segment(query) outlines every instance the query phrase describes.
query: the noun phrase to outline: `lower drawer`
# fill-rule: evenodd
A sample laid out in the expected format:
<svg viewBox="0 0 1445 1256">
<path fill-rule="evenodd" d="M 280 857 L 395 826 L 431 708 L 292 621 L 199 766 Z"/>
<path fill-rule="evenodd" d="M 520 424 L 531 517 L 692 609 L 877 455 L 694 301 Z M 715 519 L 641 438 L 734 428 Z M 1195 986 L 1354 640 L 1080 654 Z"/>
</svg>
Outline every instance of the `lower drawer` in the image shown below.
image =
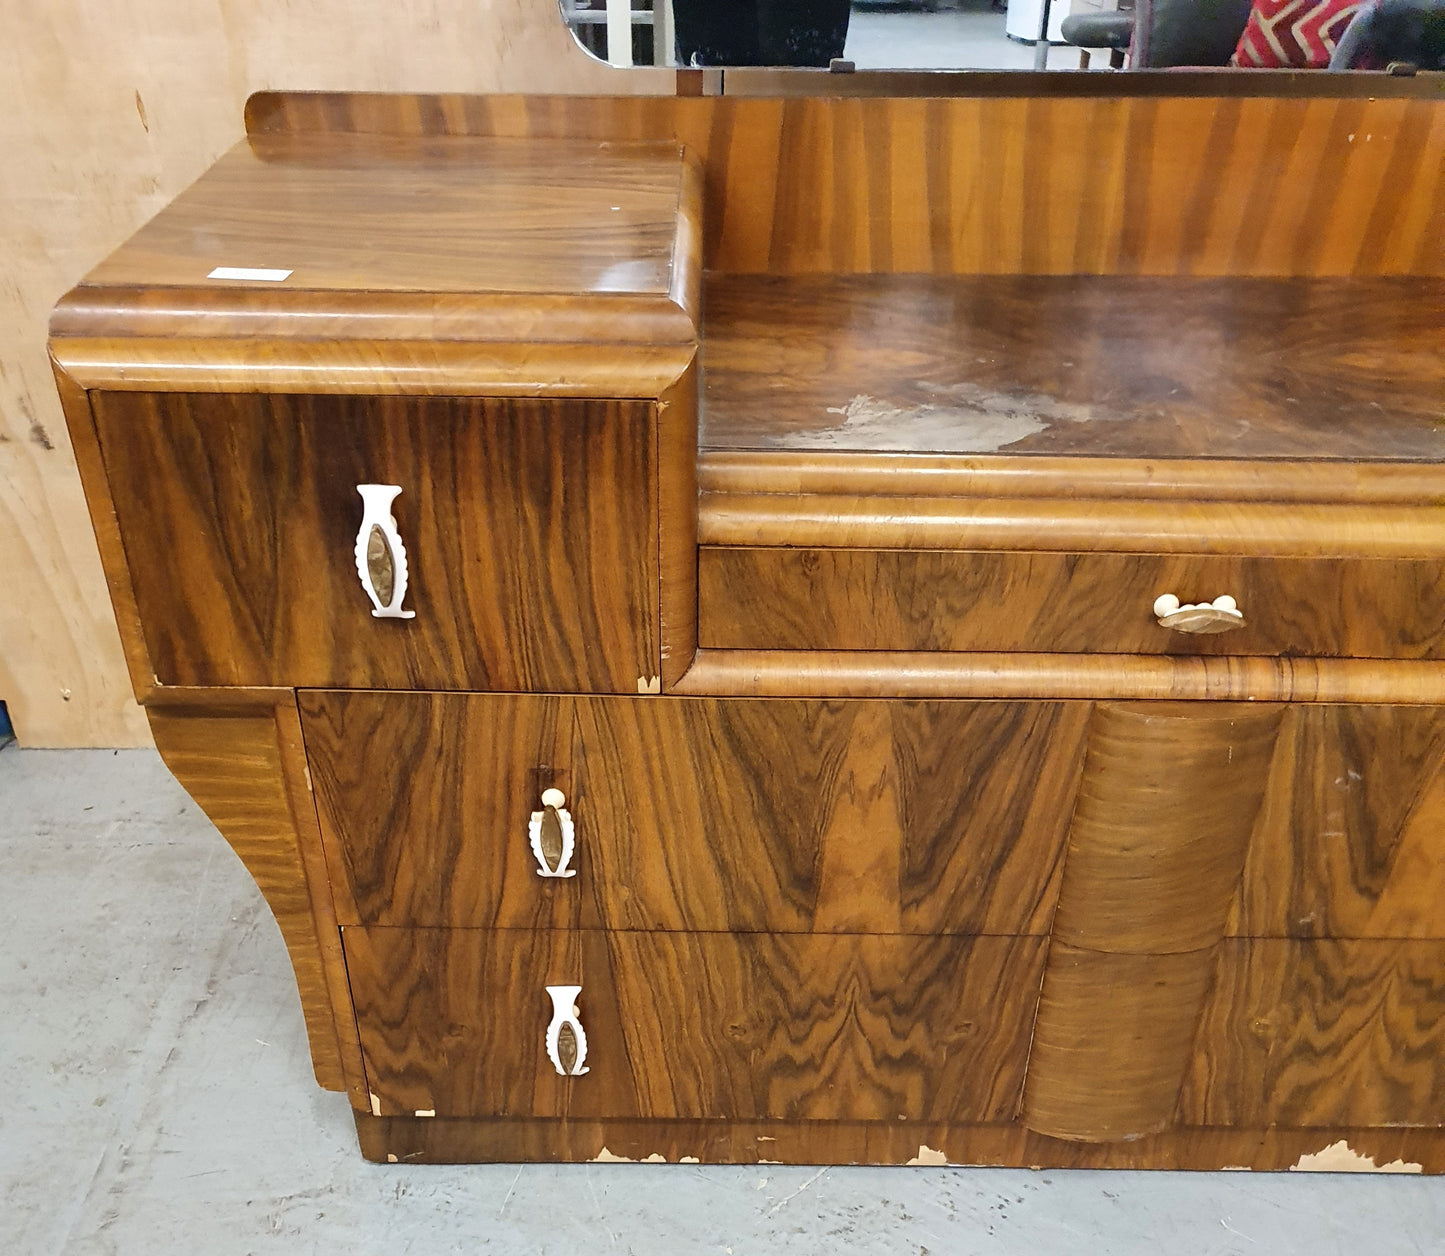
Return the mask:
<svg viewBox="0 0 1445 1256">
<path fill-rule="evenodd" d="M 1427 659 L 1445 656 L 1445 585 L 1436 562 L 1385 559 L 1240 557 L 1215 555 L 703 547 L 699 557 L 699 645 L 709 648 L 771 650 L 1015 651 L 1057 653 L 1205 654 Z M 1243 625 L 1211 636 L 1162 627 L 1152 609 L 1158 596 L 1172 593 L 1183 603 L 1207 602 L 1228 593 L 1243 612 Z"/>
<path fill-rule="evenodd" d="M 1205 1002 L 1179 1104 L 1180 1125 L 1322 1127 L 1445 1126 L 1445 941 L 1372 939 L 1291 941 L 1282 939 L 1231 939 L 1220 946 L 1211 990 Z"/>
<path fill-rule="evenodd" d="M 855 936 L 373 928 L 352 927 L 342 932 L 373 1110 L 378 1115 L 828 1119 L 999 1122 L 1013 1119 L 1018 1108 L 1046 946 L 1044 938 Z M 577 1075 L 561 1075 L 548 1049 L 559 1006 L 575 1010 L 585 1041 Z M 550 1046 L 567 1065 L 565 1040 L 576 1035 L 558 1024 Z M 581 988 L 553 999 L 548 987 Z"/>
</svg>

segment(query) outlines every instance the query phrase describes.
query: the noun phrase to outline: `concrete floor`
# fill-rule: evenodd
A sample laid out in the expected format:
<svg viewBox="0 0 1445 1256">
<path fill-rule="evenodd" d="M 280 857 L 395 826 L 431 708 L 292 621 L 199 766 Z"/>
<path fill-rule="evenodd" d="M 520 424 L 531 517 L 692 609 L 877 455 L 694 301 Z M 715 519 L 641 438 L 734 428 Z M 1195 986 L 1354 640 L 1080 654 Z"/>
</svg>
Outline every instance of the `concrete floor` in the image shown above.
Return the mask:
<svg viewBox="0 0 1445 1256">
<path fill-rule="evenodd" d="M 991 0 L 960 0 L 959 6 L 932 12 L 853 9 L 844 54 L 861 69 L 1032 69 L 1034 56 L 1032 47 L 1009 40 L 1005 34 L 1005 15 L 992 9 Z M 1073 67 L 1077 62 L 1077 50 L 1060 51 L 1051 49 L 1051 65 Z"/>
<path fill-rule="evenodd" d="M 1445 1250 L 1445 1180 L 1386 1176 L 1089 1173 L 945 1169 L 814 1169 L 623 1165 L 416 1167 L 370 1165 L 359 1159 L 344 1099 L 319 1091 L 311 1080 L 301 1017 L 279 932 L 237 859 L 150 752 L 45 752 L 0 750 L 0 1057 L 7 1103 L 0 1110 L 0 1252 L 7 1256 L 250 1256 L 255 1253 L 441 1256 L 446 1253 L 720 1253 L 962 1254 L 1240 1256 L 1435 1253 Z"/>
</svg>

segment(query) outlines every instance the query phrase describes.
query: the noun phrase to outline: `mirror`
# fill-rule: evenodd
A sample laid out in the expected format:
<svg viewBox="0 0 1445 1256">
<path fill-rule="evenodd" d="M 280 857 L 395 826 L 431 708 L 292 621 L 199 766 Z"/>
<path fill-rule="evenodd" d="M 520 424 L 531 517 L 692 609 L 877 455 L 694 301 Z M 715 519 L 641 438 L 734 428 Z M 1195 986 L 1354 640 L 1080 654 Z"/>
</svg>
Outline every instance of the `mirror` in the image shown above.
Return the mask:
<svg viewBox="0 0 1445 1256">
<path fill-rule="evenodd" d="M 872 70 L 1159 69 L 1179 67 L 1344 70 L 1445 70 L 1445 0 L 560 0 L 562 17 L 586 52 L 615 66 L 726 67 L 751 66 Z"/>
</svg>

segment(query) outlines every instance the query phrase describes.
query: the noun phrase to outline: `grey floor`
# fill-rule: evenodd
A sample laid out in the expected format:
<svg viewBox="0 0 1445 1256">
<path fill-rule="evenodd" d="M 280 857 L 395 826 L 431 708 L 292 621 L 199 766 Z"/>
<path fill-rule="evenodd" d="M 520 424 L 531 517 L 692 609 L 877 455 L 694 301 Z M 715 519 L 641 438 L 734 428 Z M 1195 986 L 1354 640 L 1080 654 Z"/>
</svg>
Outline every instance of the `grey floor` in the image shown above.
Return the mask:
<svg viewBox="0 0 1445 1256">
<path fill-rule="evenodd" d="M 958 0 L 960 5 L 931 12 L 853 9 L 844 55 L 862 69 L 1032 69 L 1034 56 L 1033 48 L 1006 38 L 1004 14 L 992 10 L 991 0 Z M 1077 50 L 1051 50 L 1051 64 L 1073 67 L 1077 62 Z"/>
<path fill-rule="evenodd" d="M 1051 1172 L 946 1169 L 734 1168 L 633 1165 L 416 1167 L 370 1165 L 359 1159 L 344 1099 L 318 1090 L 310 1079 L 300 1011 L 278 931 L 248 877 L 218 835 L 149 752 L 44 752 L 0 750 L 0 1029 L 0 1255 L 68 1253 L 206 1256 L 321 1253 L 436 1256 L 445 1253 L 841 1253 L 1116 1254 L 1440 1253 L 1445 1250 L 1445 1180 L 1413 1177 Z"/>
</svg>

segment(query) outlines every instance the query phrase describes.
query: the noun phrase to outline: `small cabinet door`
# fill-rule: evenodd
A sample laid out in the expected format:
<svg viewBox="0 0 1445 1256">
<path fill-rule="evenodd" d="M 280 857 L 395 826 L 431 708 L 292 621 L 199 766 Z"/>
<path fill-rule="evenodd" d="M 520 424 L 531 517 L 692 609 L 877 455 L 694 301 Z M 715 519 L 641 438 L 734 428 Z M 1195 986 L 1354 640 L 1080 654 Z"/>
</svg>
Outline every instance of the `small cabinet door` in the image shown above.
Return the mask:
<svg viewBox="0 0 1445 1256">
<path fill-rule="evenodd" d="M 152 665 L 163 685 L 595 691 L 637 693 L 660 673 L 654 405 L 644 402 L 397 397 L 102 393 L 93 398 L 101 447 Z M 377 507 L 367 515 L 361 485 L 382 486 Z M 372 516 L 395 526 L 362 530 Z"/>
<path fill-rule="evenodd" d="M 374 1113 L 383 1115 L 599 1117 L 1005 1122 L 1017 1113 L 1045 945 L 1043 938 L 925 938 L 563 931 L 347 928 L 344 945 Z"/>
<path fill-rule="evenodd" d="M 1049 928 L 1090 713 L 1088 703 L 1040 702 L 623 698 L 311 692 L 299 697 L 308 756 L 342 923 L 428 926 L 943 934 L 1042 934 Z M 554 855 L 541 852 L 549 825 Z"/>
</svg>

